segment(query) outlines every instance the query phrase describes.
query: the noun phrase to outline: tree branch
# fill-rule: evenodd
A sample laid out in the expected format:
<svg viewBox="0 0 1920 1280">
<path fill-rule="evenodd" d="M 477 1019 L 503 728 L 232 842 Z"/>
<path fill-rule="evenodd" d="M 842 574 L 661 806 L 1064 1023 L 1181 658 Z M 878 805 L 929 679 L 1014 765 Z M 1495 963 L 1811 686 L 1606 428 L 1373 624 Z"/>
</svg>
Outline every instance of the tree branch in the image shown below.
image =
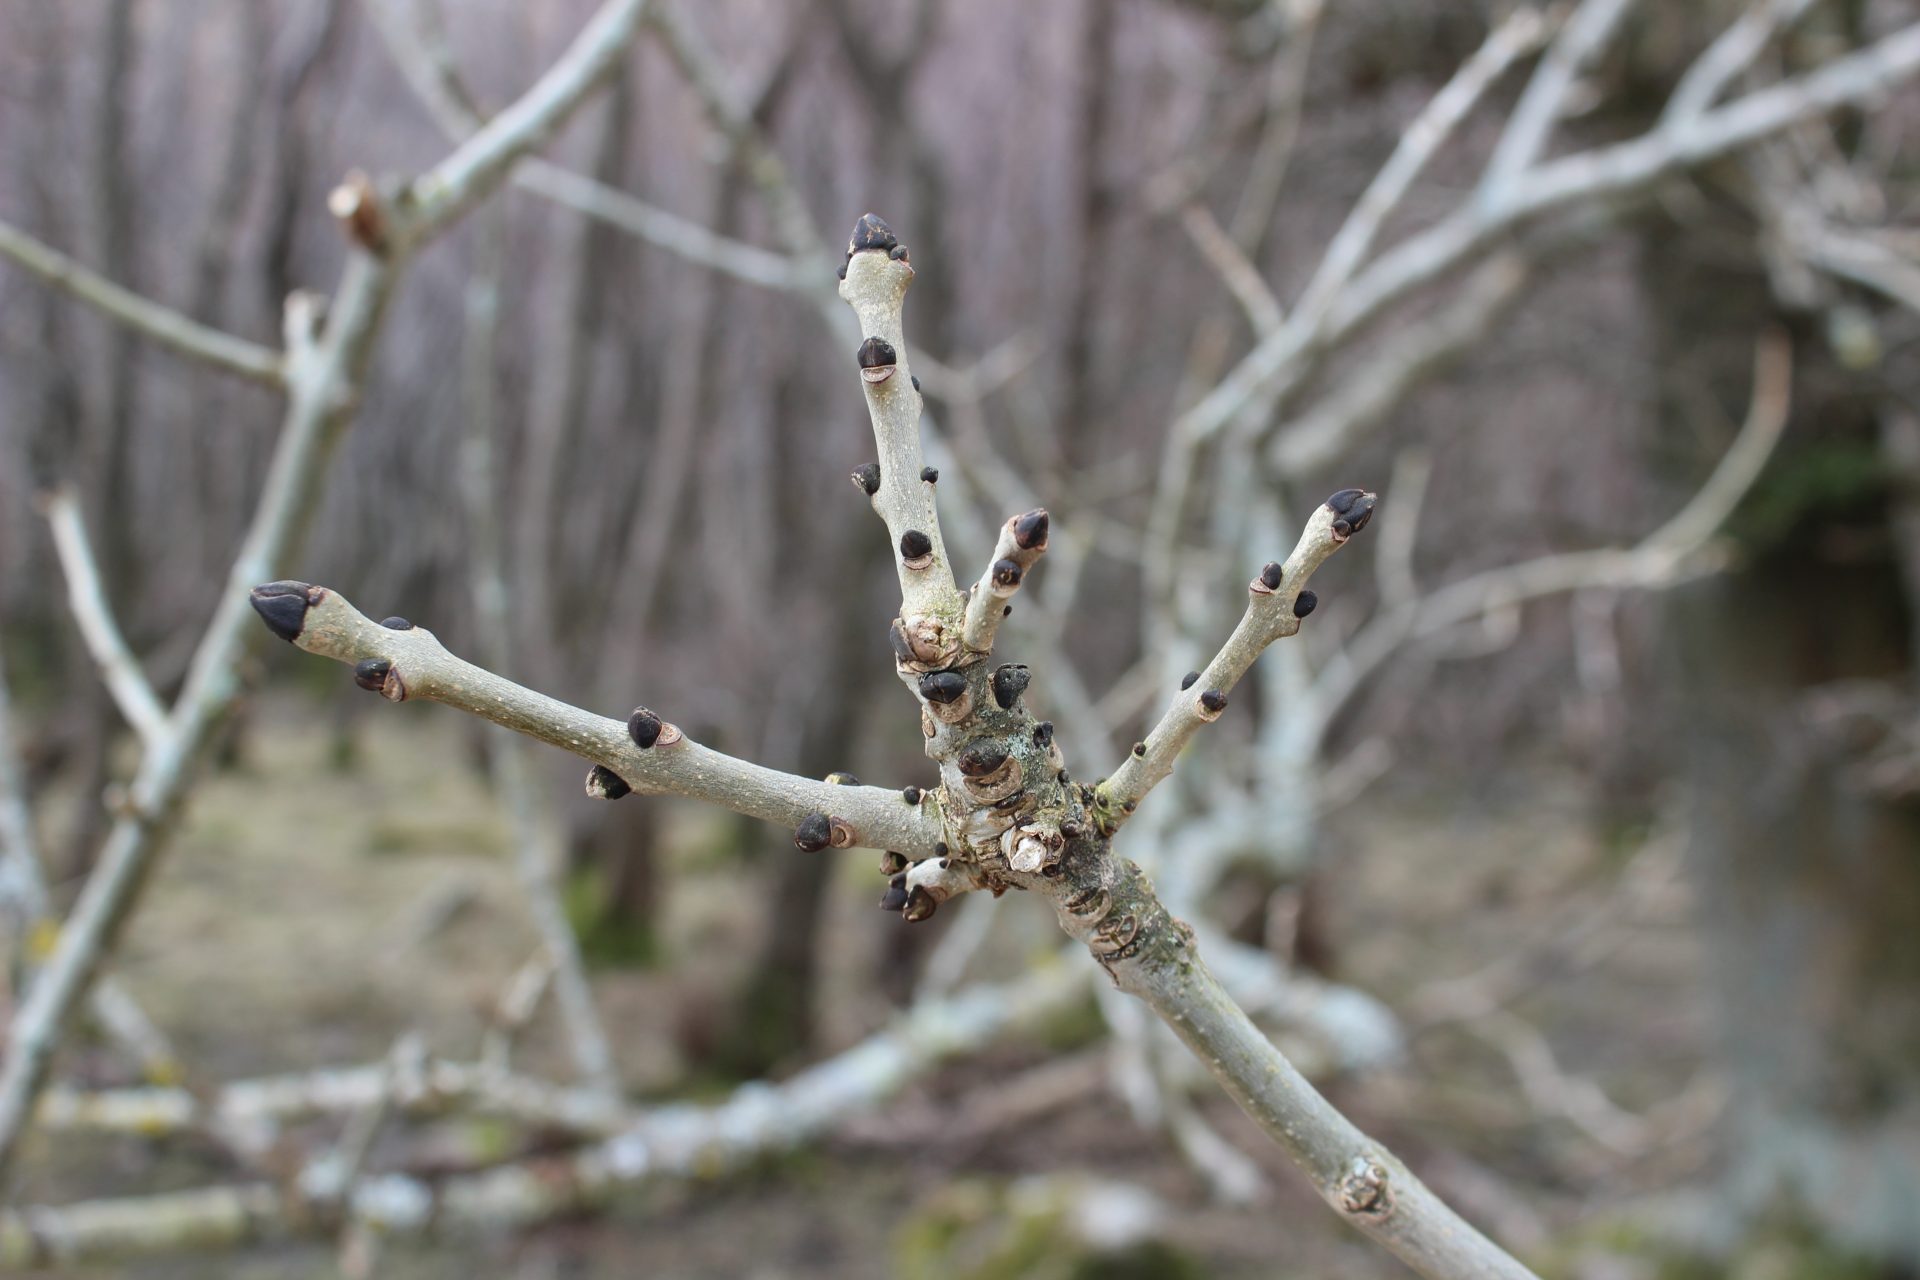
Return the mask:
<svg viewBox="0 0 1920 1280">
<path fill-rule="evenodd" d="M 350 417 L 400 265 L 504 177 L 516 159 L 551 133 L 611 68 L 634 35 L 645 0 L 609 0 L 556 65 L 494 123 L 396 201 L 386 201 L 363 176 L 353 175 L 329 197 L 329 206 L 354 244 L 322 328 L 316 299 L 300 293 L 288 299 L 287 413 L 252 521 L 168 720 L 168 735 L 143 757 L 119 817 L 39 979 L 12 1022 L 5 1063 L 0 1065 L 0 1178 L 9 1168 L 62 1032 L 137 903 L 169 823 L 210 737 L 239 692 L 238 665 L 247 639 L 248 587 L 270 578 L 310 524 L 325 462 Z"/>
<path fill-rule="evenodd" d="M 432 237 L 503 182 L 518 159 L 541 146 L 618 66 L 634 40 L 647 7 L 647 0 L 610 0 L 598 10 L 567 49 L 527 92 L 491 119 L 444 160 L 409 186 L 414 207 L 407 220 L 406 234 L 419 240 Z"/>
<path fill-rule="evenodd" d="M 834 820 L 833 847 L 860 846 L 932 857 L 942 831 L 939 803 L 931 796 L 910 804 L 900 792 L 867 786 L 842 786 L 774 771 L 726 755 L 691 741 L 680 729 L 653 716 L 646 747 L 638 744 L 627 723 L 593 714 L 528 689 L 451 654 L 423 627 L 376 624 L 334 591 L 302 583 L 280 581 L 255 588 L 250 595 L 255 608 L 273 631 L 306 651 L 354 666 L 356 681 L 393 701 L 437 701 L 561 748 L 599 766 L 589 777 L 589 793 L 613 799 L 632 791 L 686 796 L 793 829 L 817 813 Z"/>
<path fill-rule="evenodd" d="M 906 361 L 901 309 L 914 274 L 905 249 L 884 222 L 868 213 L 855 229 L 840 292 L 858 317 L 863 341 L 857 355 L 879 457 L 875 486 L 867 490 L 893 541 L 905 616 L 946 617 L 957 621 L 962 605 L 944 545 L 934 502 L 934 482 L 925 479 L 919 427 L 922 399 Z"/>
<path fill-rule="evenodd" d="M 643 1113 L 609 1137 L 559 1154 L 543 1154 L 477 1171 L 431 1179 L 398 1172 L 366 1175 L 345 1205 L 327 1203 L 304 1179 L 286 1185 L 248 1183 L 142 1197 L 0 1211 L 0 1265 L 27 1268 L 220 1247 L 291 1234 L 326 1235 L 344 1215 L 398 1237 L 460 1231 L 489 1232 L 543 1221 L 599 1203 L 618 1187 L 650 1180 L 717 1176 L 770 1152 L 790 1149 L 896 1092 L 932 1065 L 1058 1015 L 1083 995 L 1087 970 L 1063 965 L 1009 986 L 981 988 L 910 1011 L 892 1027 L 776 1086 L 750 1083 L 716 1106 L 669 1105 Z M 348 1099 L 361 1102 L 381 1087 L 377 1068 L 364 1068 L 326 1083 L 330 1110 Z M 606 1119 L 564 1103 L 552 1114 L 580 1132 L 604 1131 Z M 468 1084 L 463 1069 L 441 1066 L 427 1073 L 427 1083 Z M 496 1083 L 474 1088 L 492 1107 L 507 1102 Z M 274 1093 L 299 1092 L 321 1082 L 294 1077 Z"/>
<path fill-rule="evenodd" d="M 70 609 L 83 640 L 117 706 L 149 750 L 155 748 L 167 734 L 167 714 L 122 635 L 107 600 L 77 502 L 70 490 L 63 488 L 45 497 L 44 509 L 68 588 Z"/>
<path fill-rule="evenodd" d="M 1501 199 L 1505 188 L 1535 165 L 1563 113 L 1577 77 L 1602 51 L 1634 0 L 1583 0 L 1566 22 L 1540 63 L 1509 120 L 1482 177 L 1477 198 L 1494 203 Z"/>
<path fill-rule="evenodd" d="M 1270 643 L 1298 633 L 1303 618 L 1312 611 L 1317 599 L 1304 588 L 1315 571 L 1370 519 L 1376 497 L 1359 490 L 1342 490 L 1316 509 L 1285 564 L 1269 564 L 1249 583 L 1249 601 L 1240 623 L 1211 663 L 1187 681 L 1150 734 L 1096 790 L 1093 806 L 1096 819 L 1106 832 L 1119 829 L 1151 789 L 1171 774 L 1176 759 L 1201 726 L 1219 718 L 1227 703 L 1227 696 Z"/>
<path fill-rule="evenodd" d="M 1814 117 L 1880 93 L 1920 71 L 1920 23 L 1814 70 L 1628 141 L 1585 151 L 1540 165 L 1505 186 L 1499 202 L 1475 202 L 1401 243 L 1358 273 L 1312 324 L 1304 323 L 1299 308 L 1283 328 L 1259 343 L 1205 396 L 1176 421 L 1174 431 L 1189 441 L 1205 440 L 1235 419 L 1252 399 L 1295 385 L 1307 355 L 1343 341 L 1393 304 L 1475 256 L 1520 225 L 1580 205 L 1634 197 L 1674 174 L 1709 162 Z"/>
<path fill-rule="evenodd" d="M 0 221 L 0 253 L 42 281 L 81 300 L 160 345 L 188 357 L 263 384 L 278 387 L 284 383 L 285 369 L 280 353 L 206 325 L 122 287 L 10 225 Z"/>
<path fill-rule="evenodd" d="M 1329 245 L 1295 310 L 1311 317 L 1321 314 L 1366 258 L 1388 218 L 1401 204 L 1428 163 L 1511 65 L 1540 46 L 1547 27 L 1535 10 L 1520 8 L 1500 24 L 1403 131 L 1394 152 L 1377 173 Z"/>
</svg>

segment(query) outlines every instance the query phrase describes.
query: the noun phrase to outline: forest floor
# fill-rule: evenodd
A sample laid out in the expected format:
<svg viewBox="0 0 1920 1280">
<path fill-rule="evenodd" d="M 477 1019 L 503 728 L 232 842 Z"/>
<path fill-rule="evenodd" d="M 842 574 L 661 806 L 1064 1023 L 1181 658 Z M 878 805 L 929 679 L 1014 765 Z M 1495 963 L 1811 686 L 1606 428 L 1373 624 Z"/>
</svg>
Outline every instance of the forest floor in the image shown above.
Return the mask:
<svg viewBox="0 0 1920 1280">
<path fill-rule="evenodd" d="M 1718 1087 L 1704 1071 L 1704 1004 L 1677 850 L 1669 838 L 1600 841 L 1567 785 L 1550 782 L 1464 812 L 1414 798 L 1358 806 L 1341 818 L 1343 852 L 1320 922 L 1339 978 L 1383 997 L 1415 1030 L 1405 1066 L 1327 1084 L 1334 1098 L 1472 1217 L 1555 1274 L 1587 1280 L 1635 1280 L 1657 1272 L 1612 1253 L 1592 1222 L 1697 1179 L 1711 1166 Z M 714 1183 L 638 1188 L 599 1214 L 500 1239 L 464 1237 L 394 1247 L 379 1274 L 420 1279 L 477 1275 L 707 1277 L 1059 1276 L 1400 1277 L 1399 1265 L 1339 1225 L 1257 1131 L 1211 1087 L 1196 1094 L 1202 1115 L 1269 1175 L 1266 1198 L 1248 1208 L 1210 1204 L 1204 1181 L 1103 1086 L 1104 1060 L 1063 1035 L 1007 1044 L 942 1069 L 818 1146 Z M 251 734 L 242 761 L 201 786 L 114 969 L 177 1043 L 196 1083 L 379 1058 L 403 1032 L 418 1031 L 439 1054 L 472 1056 L 500 990 L 533 950 L 502 819 L 472 766 L 473 741 L 454 718 L 403 707 L 352 727 L 353 768 L 334 768 L 339 740 L 305 704 L 273 718 L 311 730 Z M 595 992 L 635 1096 L 684 1091 L 700 1020 L 725 999 L 748 953 L 766 861 L 716 855 L 712 826 L 689 810 L 671 825 L 661 965 L 595 970 Z M 222 1154 L 191 1141 L 36 1137 L 26 1156 L 26 1200 L 51 1203 L 201 1185 L 235 1176 Z M 1017 1178 L 1135 1185 L 1153 1196 L 1167 1252 L 1102 1261 L 1011 1223 L 1001 1200 Z M 871 910 L 881 882 L 863 857 L 832 884 L 819 1052 L 843 1048 L 886 1021 L 874 976 L 895 918 Z M 338 1275 L 331 1246 L 286 1245 L 235 1255 L 146 1262 L 86 1274 L 152 1277 Z M 1069 1080 L 1073 1103 L 995 1123 L 991 1100 L 1044 1067 Z M 991 949 L 1008 972 L 1052 927 L 1011 898 Z M 62 1060 L 67 1081 L 124 1083 L 124 1067 L 93 1045 Z M 549 1013 L 532 1026 L 520 1067 L 565 1076 Z M 428 1159 L 445 1132 L 408 1128 L 376 1150 L 375 1161 Z"/>
</svg>

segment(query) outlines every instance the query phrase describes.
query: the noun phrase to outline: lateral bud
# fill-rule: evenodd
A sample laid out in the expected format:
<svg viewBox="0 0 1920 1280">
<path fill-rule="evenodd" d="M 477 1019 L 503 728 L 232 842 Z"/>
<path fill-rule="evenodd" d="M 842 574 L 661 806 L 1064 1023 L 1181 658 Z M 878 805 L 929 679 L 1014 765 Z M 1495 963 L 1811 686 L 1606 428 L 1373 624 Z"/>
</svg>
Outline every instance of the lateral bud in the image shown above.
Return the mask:
<svg viewBox="0 0 1920 1280">
<path fill-rule="evenodd" d="M 618 800 L 630 794 L 632 789 L 628 783 L 612 770 L 603 765 L 595 764 L 588 773 L 585 783 L 585 793 L 592 798 L 606 800 Z"/>
<path fill-rule="evenodd" d="M 913 923 L 921 922 L 932 917 L 939 902 L 926 887 L 917 885 L 912 887 L 907 896 L 902 911 L 903 918 L 908 922 Z"/>
<path fill-rule="evenodd" d="M 632 712 L 626 724 L 629 736 L 636 746 L 643 750 L 652 748 L 660 741 L 665 723 L 658 715 L 646 707 L 639 707 Z"/>
<path fill-rule="evenodd" d="M 899 540 L 899 550 L 904 566 L 911 570 L 924 570 L 932 565 L 932 542 L 928 534 L 918 529 L 909 529 L 902 534 Z"/>
<path fill-rule="evenodd" d="M 1209 689 L 1202 692 L 1196 700 L 1197 714 L 1204 720 L 1210 722 L 1217 720 L 1227 706 L 1228 699 L 1225 693 L 1217 689 Z"/>
<path fill-rule="evenodd" d="M 976 778 L 991 774 L 1007 762 L 1009 754 L 1005 746 L 995 739 L 975 739 L 961 750 L 955 763 L 964 776 Z"/>
<path fill-rule="evenodd" d="M 1278 562 L 1268 562 L 1249 584 L 1250 593 L 1259 595 L 1270 594 L 1280 586 L 1284 576 L 1284 566 Z"/>
<path fill-rule="evenodd" d="M 401 673 L 389 660 L 382 658 L 370 658 L 355 665 L 354 680 L 361 688 L 378 693 L 388 701 L 398 703 L 406 700 L 407 690 Z"/>
<path fill-rule="evenodd" d="M 909 864 L 908 859 L 902 854 L 896 851 L 885 851 L 882 856 L 880 867 L 881 873 L 891 878 L 904 872 Z"/>
<path fill-rule="evenodd" d="M 1293 605 L 1294 616 L 1299 619 L 1303 619 L 1313 613 L 1317 606 L 1317 595 L 1309 590 L 1302 590 L 1296 598 Z"/>
<path fill-rule="evenodd" d="M 832 840 L 832 821 L 826 813 L 815 811 L 804 816 L 794 833 L 794 842 L 797 847 L 808 852 L 818 852 L 827 848 Z"/>
<path fill-rule="evenodd" d="M 1002 709 L 1011 709 L 1029 686 L 1031 677 L 1028 667 L 1023 664 L 1004 664 L 994 671 L 991 681 L 992 690 L 997 705 Z"/>
<path fill-rule="evenodd" d="M 863 380 L 870 384 L 880 384 L 891 378 L 897 366 L 897 355 L 894 348 L 886 341 L 876 336 L 866 339 L 857 351 L 857 360 Z"/>
<path fill-rule="evenodd" d="M 880 485 L 881 473 L 879 463 L 871 461 L 856 466 L 851 473 L 850 478 L 868 497 L 875 496 Z"/>
</svg>

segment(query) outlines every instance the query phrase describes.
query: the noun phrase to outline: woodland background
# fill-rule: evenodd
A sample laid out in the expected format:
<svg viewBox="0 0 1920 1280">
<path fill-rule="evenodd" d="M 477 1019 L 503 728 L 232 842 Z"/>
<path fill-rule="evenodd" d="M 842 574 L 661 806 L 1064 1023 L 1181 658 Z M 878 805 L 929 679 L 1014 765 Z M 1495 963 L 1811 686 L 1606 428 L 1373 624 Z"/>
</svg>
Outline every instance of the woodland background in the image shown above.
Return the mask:
<svg viewBox="0 0 1920 1280">
<path fill-rule="evenodd" d="M 1721 162 L 1536 246 L 1514 303 L 1298 486 L 1260 491 L 1290 522 L 1348 483 L 1418 506 L 1409 566 L 1425 589 L 1552 552 L 1635 544 L 1696 492 L 1746 416 L 1757 340 L 1772 332 L 1792 348 L 1793 411 L 1767 468 L 1727 525 L 1728 567 L 1661 590 L 1592 589 L 1501 608 L 1397 648 L 1330 726 L 1311 814 L 1274 802 L 1269 829 L 1207 892 L 1209 916 L 1288 963 L 1378 998 L 1399 1022 L 1404 1052 L 1331 1079 L 1331 1095 L 1475 1219 L 1554 1275 L 1909 1276 L 1920 1263 L 1920 859 L 1913 682 L 1920 653 L 1920 225 L 1915 222 L 1920 97 L 1910 88 L 1791 135 L 1768 160 Z M 983 443 L 1041 496 L 1083 559 L 1070 598 L 1026 595 L 1001 643 L 1021 660 L 1058 636 L 1124 747 L 1159 703 L 1124 694 L 1155 637 L 1140 552 L 1169 422 L 1252 339 L 1186 211 L 1230 224 L 1290 112 L 1278 201 L 1243 246 L 1273 294 L 1289 299 L 1418 109 L 1475 50 L 1507 6 L 1430 1 L 724 2 L 687 6 L 822 227 L 878 210 L 914 253 L 907 333 L 962 467 Z M 873 449 L 847 356 L 807 299 L 742 282 L 510 188 L 419 260 L 399 297 L 296 575 L 430 626 L 458 653 L 475 649 L 474 526 L 459 459 L 472 411 L 471 282 L 498 279 L 498 331 L 486 387 L 500 453 L 487 503 L 505 536 L 513 678 L 613 716 L 647 701 L 724 750 L 798 773 L 916 782 L 920 740 L 886 656 L 886 547 L 845 475 Z M 515 825 L 489 784 L 478 725 L 364 697 L 337 667 L 266 648 L 113 973 L 166 1032 L 191 1077 L 217 1080 L 377 1058 L 410 1030 L 447 1052 L 478 1044 L 536 937 L 515 890 Z M 1093 1001 L 1072 1017 L 930 1072 L 818 1143 L 729 1177 L 637 1191 L 606 1214 L 390 1253 L 393 1275 L 745 1275 L 1400 1274 L 1321 1213 L 1226 1100 L 1200 1088 L 1192 1106 L 1260 1175 L 1247 1205 L 1118 1089 Z M 415 173 L 447 150 L 360 4 L 345 0 L 18 0 L 0 7 L 0 219 L 201 321 L 275 346 L 287 293 L 332 282 L 343 251 L 325 196 L 346 172 Z M 130 746 L 71 621 L 38 496 L 63 483 L 79 498 L 118 619 L 162 694 L 178 684 L 256 496 L 280 406 L 271 394 L 152 347 L 22 273 L 0 268 L 0 644 L 42 855 L 58 898 L 86 873 Z M 911 928 L 870 908 L 883 883 L 866 863 L 794 855 L 788 834 L 663 798 L 604 805 L 581 796 L 576 761 L 531 756 L 566 863 L 564 898 L 630 1096 L 706 1098 L 854 1045 L 910 1001 L 954 919 Z M 643 39 L 620 78 L 544 154 L 731 237 L 778 243 L 754 183 L 662 51 Z M 1741 6 L 1640 4 L 1586 75 L 1556 146 L 1591 146 L 1647 128 L 1682 69 Z M 125 1136 L 40 1139 L 12 1175 L 18 1204 L 194 1185 L 226 1166 L 214 1144 Z M 445 45 L 483 108 L 509 101 L 580 28 L 588 4 L 442 3 Z M 1525 74 L 1503 78 L 1416 184 L 1392 226 L 1417 229 L 1461 202 L 1498 136 Z M 1297 643 L 1323 660 L 1407 585 L 1364 553 L 1322 571 L 1320 612 Z M 1153 1228 L 1128 1273 L 1070 1213 L 1009 1226 L 1005 1198 L 1037 1177 L 1083 1208 L 1093 1181 Z M 1909 3 L 1817 2 L 1761 70 L 1807 66 L 1915 19 Z M 1820 266 L 1781 226 L 1805 202 L 1896 256 L 1875 288 Z M 968 951 L 972 974 L 1013 978 L 1050 945 L 1051 924 L 1009 899 Z M 384 1143 L 377 1158 L 418 1167 L 469 1162 L 522 1137 L 453 1122 Z M 1186 529 L 1241 578 L 1277 553 L 1215 535 L 1229 492 L 1201 490 Z M 233 1274 L 330 1274 L 325 1243 L 254 1249 Z M 62 1079 L 104 1087 L 132 1078 L 112 1049 L 86 1037 L 62 1058 Z M 550 1008 L 521 1033 L 523 1062 L 566 1074 Z M 1325 383 L 1365 383 L 1374 351 L 1341 352 Z M 1199 634 L 1224 635 L 1232 599 L 1192 605 Z M 199 1264 L 150 1262 L 134 1274 L 206 1274 Z"/>
</svg>

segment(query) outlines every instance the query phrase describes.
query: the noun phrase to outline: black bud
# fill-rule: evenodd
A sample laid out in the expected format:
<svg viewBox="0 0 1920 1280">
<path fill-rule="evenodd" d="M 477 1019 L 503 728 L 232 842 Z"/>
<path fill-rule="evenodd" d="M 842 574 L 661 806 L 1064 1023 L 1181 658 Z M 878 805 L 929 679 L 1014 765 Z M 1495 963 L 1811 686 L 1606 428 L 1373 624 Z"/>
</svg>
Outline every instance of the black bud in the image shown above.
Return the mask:
<svg viewBox="0 0 1920 1280">
<path fill-rule="evenodd" d="M 1262 569 L 1260 575 L 1260 582 L 1270 590 L 1277 589 L 1280 585 L 1284 575 L 1284 566 L 1277 562 L 1269 562 Z"/>
<path fill-rule="evenodd" d="M 990 774 L 1001 767 L 1007 761 L 1009 753 L 1004 745 L 997 741 L 989 739 L 977 739 L 961 750 L 956 762 L 961 773 L 971 778 Z"/>
<path fill-rule="evenodd" d="M 856 786 L 860 784 L 856 776 L 849 772 L 841 771 L 836 771 L 828 774 L 823 780 L 829 784 L 844 786 Z"/>
<path fill-rule="evenodd" d="M 794 844 L 806 852 L 817 852 L 828 847 L 832 836 L 831 819 L 824 813 L 816 811 L 805 816 L 795 830 Z"/>
<path fill-rule="evenodd" d="M 1005 605 L 1002 610 L 1002 618 L 1010 617 L 1012 610 L 1012 605 Z"/>
<path fill-rule="evenodd" d="M 1037 509 L 1016 518 L 1013 524 L 1013 534 L 1017 547 L 1029 550 L 1046 546 L 1049 529 L 1049 517 L 1046 509 Z"/>
<path fill-rule="evenodd" d="M 869 369 L 892 366 L 897 363 L 896 353 L 889 343 L 879 337 L 872 337 L 865 340 L 857 351 L 857 361 L 861 369 Z"/>
<path fill-rule="evenodd" d="M 890 259 L 898 261 L 905 261 L 908 257 L 908 251 L 906 246 L 897 244 L 888 251 Z"/>
<path fill-rule="evenodd" d="M 902 854 L 896 851 L 886 851 L 883 855 L 880 865 L 881 874 L 891 877 L 904 872 L 909 864 L 907 858 Z"/>
<path fill-rule="evenodd" d="M 642 749 L 648 749 L 654 746 L 661 734 L 663 725 L 659 715 L 644 707 L 634 709 L 627 722 L 628 733 L 635 745 Z"/>
<path fill-rule="evenodd" d="M 991 569 L 991 579 L 995 586 L 1005 588 L 1018 587 L 1024 572 L 1018 563 L 1009 559 L 1002 559 L 995 562 Z"/>
<path fill-rule="evenodd" d="M 1068 771 L 1063 768 L 1056 774 L 1057 779 L 1063 786 L 1070 784 L 1071 780 Z"/>
<path fill-rule="evenodd" d="M 922 676 L 919 681 L 919 691 L 927 701 L 945 705 L 958 701 L 966 693 L 967 685 L 965 677 L 954 671 L 936 671 Z"/>
<path fill-rule="evenodd" d="M 939 473 L 937 469 L 931 466 L 924 466 L 921 472 L 921 478 L 923 482 L 930 483 L 936 483 L 939 477 Z M 916 387 L 917 390 L 917 379 L 915 379 Z"/>
<path fill-rule="evenodd" d="M 616 773 L 602 765 L 595 764 L 589 774 L 586 783 L 586 791 L 589 796 L 609 800 L 618 800 L 631 793 L 631 786 Z"/>
<path fill-rule="evenodd" d="M 1085 830 L 1084 824 L 1077 819 L 1068 819 L 1060 824 L 1060 831 L 1063 837 L 1069 840 L 1077 839 L 1083 835 Z"/>
<path fill-rule="evenodd" d="M 844 281 L 847 275 L 847 263 L 843 261 L 837 271 L 837 278 Z"/>
<path fill-rule="evenodd" d="M 1055 727 L 1052 721 L 1041 721 L 1033 727 L 1032 738 L 1035 745 L 1044 750 L 1049 747 L 1054 737 Z"/>
<path fill-rule="evenodd" d="M 889 623 L 889 642 L 897 661 L 901 663 L 907 663 L 916 660 L 902 621 L 897 617 Z"/>
<path fill-rule="evenodd" d="M 1362 530 L 1370 520 L 1376 503 L 1375 496 L 1361 489 L 1343 489 L 1329 497 L 1325 505 L 1336 515 L 1332 527 L 1336 534 L 1343 538 Z"/>
<path fill-rule="evenodd" d="M 936 842 L 935 850 L 936 854 L 943 857 L 947 855 L 949 851 L 949 847 L 947 843 L 943 841 Z"/>
<path fill-rule="evenodd" d="M 886 223 L 876 215 L 870 212 L 863 215 L 857 222 L 849 242 L 849 254 L 867 250 L 893 250 L 899 243 L 896 235 Z"/>
<path fill-rule="evenodd" d="M 916 392 L 921 392 L 921 384 L 917 375 L 910 375 L 910 381 L 913 388 Z"/>
<path fill-rule="evenodd" d="M 382 620 L 381 625 L 388 629 L 404 631 L 413 629 L 414 624 L 402 617 L 396 616 L 391 616 Z"/>
<path fill-rule="evenodd" d="M 870 497 L 876 494 L 880 484 L 881 474 L 878 462 L 869 462 L 858 465 L 851 473 L 851 480 Z"/>
<path fill-rule="evenodd" d="M 1136 742 L 1132 748 L 1132 754 L 1136 757 L 1144 757 L 1147 749 L 1145 742 Z"/>
<path fill-rule="evenodd" d="M 1196 683 L 1200 676 L 1200 672 L 1196 671 L 1191 671 L 1182 678 L 1180 687 L 1183 691 L 1189 688 Z"/>
<path fill-rule="evenodd" d="M 271 631 L 282 639 L 291 642 L 295 641 L 303 629 L 305 613 L 312 603 L 317 603 L 316 594 L 321 590 L 303 582 L 282 580 L 255 587 L 250 591 L 249 602 Z"/>
<path fill-rule="evenodd" d="M 905 906 L 908 898 L 904 875 L 895 875 L 890 883 L 879 904 L 882 909 L 888 911 L 899 911 Z"/>
<path fill-rule="evenodd" d="M 901 535 L 899 542 L 899 550 L 903 559 L 911 560 L 932 554 L 932 545 L 930 537 L 922 531 L 910 529 Z"/>
<path fill-rule="evenodd" d="M 354 670 L 354 680 L 359 687 L 376 693 L 381 692 L 387 676 L 391 669 L 390 661 L 383 658 L 369 658 L 358 663 Z"/>
<path fill-rule="evenodd" d="M 937 901 L 924 886 L 914 886 L 911 890 L 902 911 L 904 919 L 909 922 L 920 922 L 932 917 L 937 907 Z"/>
<path fill-rule="evenodd" d="M 991 685 L 996 703 L 1003 709 L 1010 709 L 1030 684 L 1031 677 L 1029 669 L 1023 664 L 1006 664 L 996 669 L 992 676 Z"/>
<path fill-rule="evenodd" d="M 906 803 L 916 807 L 920 803 L 922 796 L 922 790 L 916 786 L 909 785 L 902 789 L 902 796 Z"/>
<path fill-rule="evenodd" d="M 1203 692 L 1199 697 L 1200 705 L 1209 713 L 1218 714 L 1224 710 L 1228 701 L 1227 696 L 1221 691 L 1217 689 L 1210 689 Z"/>
<path fill-rule="evenodd" d="M 1301 591 L 1295 601 L 1293 607 L 1294 617 L 1303 619 L 1310 615 L 1317 606 L 1317 595 L 1311 591 Z"/>
</svg>

